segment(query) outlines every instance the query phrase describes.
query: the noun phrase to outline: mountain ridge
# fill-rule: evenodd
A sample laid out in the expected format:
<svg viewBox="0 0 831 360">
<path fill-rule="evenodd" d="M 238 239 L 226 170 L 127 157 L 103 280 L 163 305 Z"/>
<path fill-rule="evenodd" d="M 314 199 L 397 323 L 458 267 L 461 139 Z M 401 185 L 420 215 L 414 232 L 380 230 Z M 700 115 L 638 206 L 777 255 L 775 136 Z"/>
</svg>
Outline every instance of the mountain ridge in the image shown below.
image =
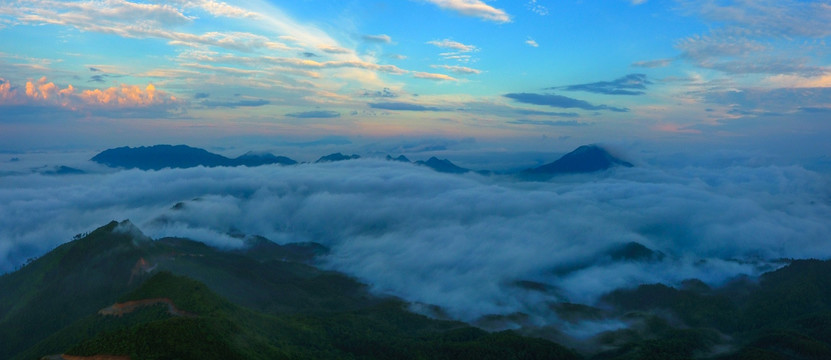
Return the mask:
<svg viewBox="0 0 831 360">
<path fill-rule="evenodd" d="M 104 150 L 89 160 L 111 167 L 117 167 L 129 169 L 156 170 L 167 168 L 189 168 L 198 166 L 213 167 L 225 166 L 230 167 L 243 166 L 252 167 L 275 164 L 284 165 L 295 165 L 299 162 L 284 156 L 278 156 L 265 152 L 248 152 L 236 158 L 230 158 L 186 145 L 155 145 L 132 148 L 128 146 Z M 616 166 L 633 167 L 631 163 L 614 157 L 604 148 L 597 144 L 581 146 L 550 163 L 520 171 L 514 175 L 524 179 L 547 179 L 558 175 L 599 172 Z M 473 172 L 486 176 L 503 173 L 487 170 L 473 170 L 459 166 L 447 159 L 443 159 L 433 156 L 427 160 L 411 161 L 402 154 L 395 158 L 388 154 L 385 160 L 409 163 L 427 167 L 441 173 L 462 174 Z M 336 162 L 362 158 L 356 154 L 348 155 L 339 152 L 319 157 L 314 163 Z"/>
<path fill-rule="evenodd" d="M 163 145 L 143 146 L 134 148 L 130 147 L 121 147 L 104 150 L 93 157 L 89 160 L 111 167 L 119 167 L 129 169 L 137 168 L 143 170 L 158 170 L 166 168 L 190 168 L 200 166 L 210 167 L 231 166 L 259 166 L 272 164 L 289 165 L 297 164 L 296 161 L 284 156 L 278 156 L 268 153 L 257 153 L 249 152 L 236 158 L 230 158 L 201 149 L 183 145 Z"/>
</svg>

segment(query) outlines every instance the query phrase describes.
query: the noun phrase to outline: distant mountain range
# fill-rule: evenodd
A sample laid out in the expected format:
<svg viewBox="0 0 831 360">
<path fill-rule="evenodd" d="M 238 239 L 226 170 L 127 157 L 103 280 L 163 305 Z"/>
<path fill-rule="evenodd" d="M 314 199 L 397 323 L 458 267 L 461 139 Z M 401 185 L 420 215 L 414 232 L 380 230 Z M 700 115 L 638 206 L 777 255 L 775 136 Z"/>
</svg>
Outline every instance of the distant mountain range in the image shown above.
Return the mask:
<svg viewBox="0 0 831 360">
<path fill-rule="evenodd" d="M 94 156 L 91 160 L 111 167 L 134 168 L 145 170 L 157 170 L 165 168 L 187 168 L 199 166 L 211 167 L 226 166 L 257 166 L 274 164 L 285 165 L 293 165 L 299 162 L 287 157 L 274 155 L 270 153 L 256 153 L 250 152 L 233 159 L 201 149 L 182 145 L 156 145 L 147 147 L 123 147 L 106 150 Z M 522 171 L 516 175 L 525 179 L 545 179 L 558 175 L 598 172 L 617 166 L 632 167 L 632 163 L 616 158 L 599 145 L 584 145 L 551 163 Z M 412 162 L 402 154 L 396 158 L 387 155 L 386 159 L 392 161 L 406 162 L 428 167 L 438 172 L 458 174 L 472 172 L 473 170 L 461 167 L 448 160 L 432 157 L 425 161 Z M 319 158 L 315 163 L 333 162 L 360 159 L 359 154 L 345 155 L 341 153 L 333 153 Z M 488 170 L 475 171 L 483 176 L 495 173 Z"/>
<path fill-rule="evenodd" d="M 334 153 L 329 155 L 323 156 L 316 161 L 316 163 L 333 162 L 351 160 L 358 159 L 361 157 L 355 154 L 349 155 L 345 155 L 341 153 Z"/>
<path fill-rule="evenodd" d="M 231 159 L 205 150 L 184 145 L 156 145 L 147 147 L 123 147 L 106 150 L 94 156 L 91 160 L 110 167 L 118 167 L 130 169 L 135 168 L 146 170 L 159 170 L 165 168 L 187 168 L 201 166 L 209 167 L 230 166 L 258 166 L 270 164 L 291 165 L 298 163 L 289 158 L 268 153 L 254 153 L 250 152 L 236 158 Z"/>
</svg>

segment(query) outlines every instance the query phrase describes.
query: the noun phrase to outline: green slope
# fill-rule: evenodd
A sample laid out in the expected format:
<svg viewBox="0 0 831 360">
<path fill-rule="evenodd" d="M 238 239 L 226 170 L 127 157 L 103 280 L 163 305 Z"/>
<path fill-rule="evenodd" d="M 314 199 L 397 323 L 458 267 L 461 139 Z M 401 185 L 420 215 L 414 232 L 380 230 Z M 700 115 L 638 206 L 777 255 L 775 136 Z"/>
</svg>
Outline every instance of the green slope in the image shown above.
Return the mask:
<svg viewBox="0 0 831 360">
<path fill-rule="evenodd" d="M 508 358 L 579 358 L 572 352 L 552 342 L 506 333 L 491 334 L 457 322 L 435 320 L 409 312 L 402 301 L 371 297 L 363 285 L 344 275 L 320 270 L 310 265 L 291 260 L 308 261 L 310 252 L 322 252 L 317 246 L 306 244 L 285 248 L 258 238 L 250 250 L 223 252 L 190 240 L 173 238 L 150 241 L 128 222 L 112 222 L 82 238 L 69 242 L 14 273 L 0 277 L 0 285 L 5 291 L 0 295 L 2 359 L 37 359 L 45 355 L 65 353 L 79 355 L 127 355 L 134 359 L 273 359 L 278 358 L 347 359 Z M 141 304 L 118 316 L 99 314 L 99 310 L 138 300 Z"/>
<path fill-rule="evenodd" d="M 620 313 L 641 314 L 651 326 L 661 322 L 663 327 L 649 328 L 634 335 L 628 330 L 609 333 L 605 335 L 611 342 L 630 336 L 618 349 L 595 355 L 596 359 L 705 358 L 734 359 L 831 359 L 831 261 L 809 260 L 797 260 L 782 268 L 762 275 L 758 281 L 738 281 L 717 289 L 702 288 L 678 289 L 659 284 L 643 285 L 633 289 L 618 290 L 604 296 L 604 302 Z M 661 356 L 670 352 L 673 356 Z M 721 348 L 720 354 L 713 352 Z"/>
<path fill-rule="evenodd" d="M 232 251 L 221 251 L 188 239 L 169 238 L 151 241 L 129 222 L 111 223 L 59 247 L 16 272 L 0 277 L 0 359 L 38 359 L 45 355 L 61 353 L 127 355 L 134 359 L 264 359 L 287 358 L 330 359 L 437 359 L 479 358 L 508 359 L 579 359 L 574 352 L 546 340 L 522 336 L 511 332 L 489 333 L 458 322 L 433 320 L 407 311 L 405 302 L 371 296 L 364 285 L 342 274 L 320 270 L 312 265 L 313 257 L 327 250 L 315 244 L 278 245 L 262 238 L 247 239 L 250 247 Z M 716 289 L 697 281 L 688 281 L 678 289 L 658 283 L 614 291 L 604 297 L 598 308 L 576 304 L 552 304 L 551 310 L 567 322 L 616 320 L 628 323 L 629 328 L 606 332 L 578 345 L 594 359 L 831 359 L 831 261 L 801 260 L 755 279 L 738 280 Z M 142 304 L 119 316 L 99 315 L 99 310 L 134 300 Z M 524 332 L 552 338 L 561 334 L 557 329 L 540 328 Z"/>
<path fill-rule="evenodd" d="M 92 332 L 90 337 L 67 349 L 65 353 L 78 356 L 109 355 L 124 355 L 134 359 L 345 359 L 575 359 L 580 358 L 567 349 L 545 340 L 523 337 L 510 332 L 492 334 L 455 322 L 434 320 L 406 311 L 402 302 L 388 301 L 359 311 L 273 316 L 249 310 L 222 299 L 199 282 L 162 271 L 146 281 L 142 287 L 119 299 L 123 301 L 166 298 L 190 316 L 176 316 L 169 314 L 165 307 L 157 304 L 137 308 L 122 316 L 96 315 L 67 328 L 66 332 Z"/>
<path fill-rule="evenodd" d="M 143 254 L 135 236 L 118 230 L 130 228 L 131 224 L 112 222 L 82 238 L 63 245 L 16 272 L 0 276 L 0 330 L 0 359 L 8 359 L 14 354 L 29 347 L 38 341 L 112 302 L 119 296 L 138 285 L 130 282 L 132 269 Z"/>
</svg>

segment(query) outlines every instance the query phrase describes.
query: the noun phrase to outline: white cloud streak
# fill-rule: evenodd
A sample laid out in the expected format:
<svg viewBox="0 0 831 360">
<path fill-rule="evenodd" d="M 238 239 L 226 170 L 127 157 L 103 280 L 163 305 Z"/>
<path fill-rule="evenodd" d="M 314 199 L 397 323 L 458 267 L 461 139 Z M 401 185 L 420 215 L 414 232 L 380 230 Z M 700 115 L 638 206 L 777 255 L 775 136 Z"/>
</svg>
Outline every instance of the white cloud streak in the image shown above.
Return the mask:
<svg viewBox="0 0 831 360">
<path fill-rule="evenodd" d="M 461 52 L 471 52 L 477 50 L 476 46 L 472 45 L 468 45 L 448 39 L 442 40 L 433 40 L 426 43 L 442 48 L 450 49 L 455 50 Z"/>
<path fill-rule="evenodd" d="M 483 72 L 480 70 L 468 67 L 461 66 L 441 65 L 433 65 L 430 67 L 437 68 L 441 68 L 452 72 L 458 74 L 467 75 L 476 74 L 480 74 Z"/>
<path fill-rule="evenodd" d="M 480 0 L 424 0 L 438 6 L 441 8 L 455 11 L 466 16 L 477 17 L 481 19 L 498 23 L 506 23 L 511 21 L 511 18 L 504 10 L 495 8 Z"/>
<path fill-rule="evenodd" d="M 435 73 L 419 72 L 414 72 L 413 75 L 414 78 L 433 80 L 442 81 L 457 81 L 459 80 L 448 75 Z"/>
</svg>

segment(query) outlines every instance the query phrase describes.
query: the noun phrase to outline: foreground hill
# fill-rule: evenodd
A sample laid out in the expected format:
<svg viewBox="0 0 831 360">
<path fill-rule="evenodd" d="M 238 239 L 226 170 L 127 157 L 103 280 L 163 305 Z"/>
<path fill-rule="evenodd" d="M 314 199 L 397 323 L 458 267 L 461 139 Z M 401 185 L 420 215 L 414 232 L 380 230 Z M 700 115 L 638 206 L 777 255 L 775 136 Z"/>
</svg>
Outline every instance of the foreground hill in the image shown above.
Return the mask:
<svg viewBox="0 0 831 360">
<path fill-rule="evenodd" d="M 111 223 L 61 246 L 17 271 L 0 277 L 0 359 L 36 359 L 46 355 L 65 354 L 79 356 L 108 355 L 134 359 L 197 359 L 362 358 L 371 359 L 466 358 L 503 358 L 577 359 L 577 355 L 563 347 L 545 340 L 525 337 L 509 332 L 489 333 L 458 322 L 434 320 L 408 312 L 403 301 L 372 297 L 363 285 L 343 275 L 320 270 L 306 263 L 310 253 L 321 252 L 319 245 L 301 244 L 282 246 L 257 237 L 247 239 L 249 247 L 231 252 L 221 251 L 191 240 L 172 238 L 150 240 L 128 221 Z"/>
<path fill-rule="evenodd" d="M 516 332 L 490 333 L 459 322 L 430 319 L 407 311 L 408 304 L 394 298 L 380 298 L 370 294 L 365 286 L 346 276 L 313 267 L 315 257 L 326 253 L 325 247 L 312 243 L 279 245 L 260 237 L 243 237 L 247 247 L 225 252 L 191 240 L 179 238 L 150 239 L 128 221 L 111 223 L 59 247 L 13 273 L 0 276 L 0 359 L 35 359 L 50 355 L 110 355 L 133 359 L 271 359 L 275 358 L 454 359 L 460 358 L 525 359 L 576 359 L 582 356 L 549 340 L 558 339 L 593 359 L 831 359 L 831 261 L 797 260 L 757 278 L 741 277 L 715 289 L 693 278 L 676 287 L 653 283 L 606 293 L 597 304 L 550 303 L 550 309 L 566 328 L 583 324 L 623 323 L 627 326 L 581 339 L 570 338 L 558 328 L 535 328 L 532 323 Z M 609 251 L 607 261 L 623 262 L 642 267 L 669 256 L 634 242 Z M 526 281 L 517 284 L 529 291 L 550 291 L 542 284 Z M 498 315 L 483 319 L 498 322 Z"/>
<path fill-rule="evenodd" d="M 130 169 L 135 168 L 146 170 L 157 170 L 165 168 L 187 168 L 201 166 L 209 167 L 228 166 L 258 166 L 271 164 L 290 165 L 298 163 L 289 158 L 266 153 L 247 153 L 239 157 L 231 159 L 205 150 L 184 145 L 156 145 L 147 147 L 123 147 L 106 150 L 94 156 L 91 160 L 110 167 L 118 167 Z"/>
</svg>

